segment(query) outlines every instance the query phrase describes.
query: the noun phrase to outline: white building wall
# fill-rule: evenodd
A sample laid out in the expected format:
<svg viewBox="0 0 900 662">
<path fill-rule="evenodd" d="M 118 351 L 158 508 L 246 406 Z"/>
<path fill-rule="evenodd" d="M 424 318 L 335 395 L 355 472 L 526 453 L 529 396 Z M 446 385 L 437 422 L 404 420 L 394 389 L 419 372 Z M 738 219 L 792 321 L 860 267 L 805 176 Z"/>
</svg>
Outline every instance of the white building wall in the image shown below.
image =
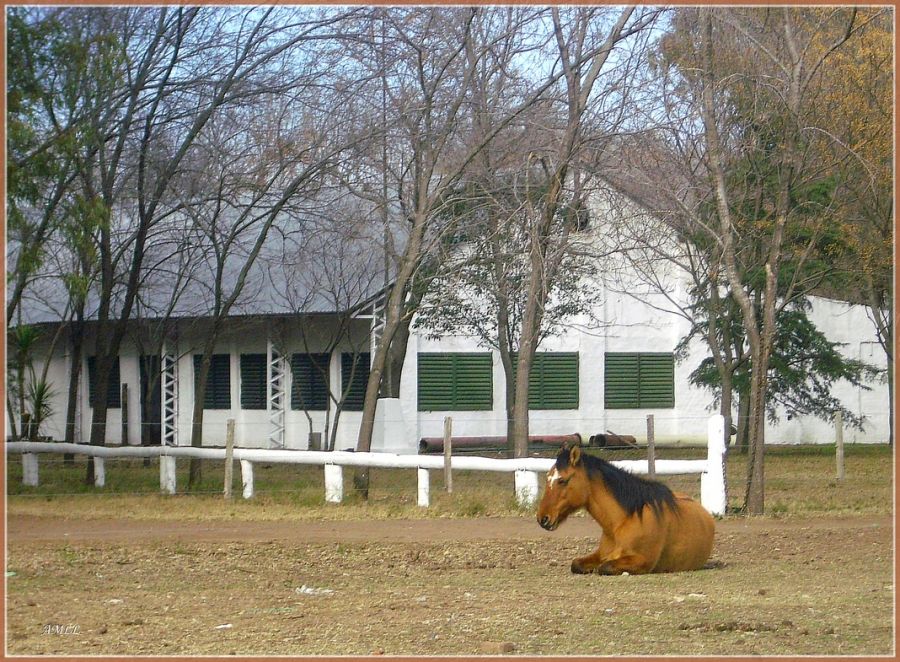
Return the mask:
<svg viewBox="0 0 900 662">
<path fill-rule="evenodd" d="M 579 353 L 579 409 L 571 410 L 531 411 L 531 434 L 581 434 L 583 438 L 606 431 L 646 438 L 646 415 L 653 414 L 658 442 L 703 443 L 708 416 L 714 412 L 712 392 L 690 386 L 689 375 L 707 353 L 702 341 L 693 341 L 686 360 L 675 365 L 675 409 L 654 410 L 604 410 L 604 353 L 623 351 L 671 352 L 689 328 L 688 321 L 619 292 L 604 290 L 599 317 L 611 326 L 586 330 L 587 320 L 574 320 L 567 333 L 546 340 L 538 351 L 563 351 Z M 442 436 L 444 416 L 452 416 L 455 436 L 504 436 L 506 432 L 504 376 L 498 353 L 492 352 L 493 408 L 489 411 L 417 412 L 417 354 L 421 352 L 488 352 L 471 338 L 453 337 L 431 340 L 413 331 L 409 341 L 399 400 L 400 419 L 386 422 L 392 438 L 378 438 L 384 450 L 416 453 L 420 437 Z M 235 419 L 235 444 L 247 447 L 268 447 L 269 424 L 268 411 L 240 409 L 240 353 L 266 353 L 267 325 L 263 324 L 224 337 L 214 351 L 231 355 L 231 409 L 204 411 L 204 445 L 221 446 L 225 441 L 226 420 Z M 886 361 L 864 308 L 814 297 L 811 318 L 832 341 L 844 343 L 841 352 L 883 368 Z M 850 410 L 865 417 L 865 430 L 844 429 L 844 441 L 850 443 L 884 443 L 888 435 L 888 394 L 884 378 L 866 390 L 844 383 L 834 385 L 834 393 Z M 809 417 L 789 420 L 784 415 L 777 424 L 766 424 L 766 443 L 834 443 L 834 423 Z M 193 405 L 193 341 L 187 332 L 178 340 L 178 444 L 189 446 Z M 62 342 L 53 355 L 48 374 L 54 388 L 53 413 L 40 432 L 57 440 L 64 437 L 69 365 L 68 348 Z M 129 385 L 127 443 L 140 444 L 140 377 L 137 347 L 125 342 L 120 357 L 120 381 Z M 306 413 L 290 408 L 290 369 L 285 383 L 285 448 L 307 449 L 310 429 Z M 344 411 L 339 421 L 336 449 L 355 448 L 361 413 Z M 82 367 L 80 398 L 81 442 L 89 441 L 92 410 L 88 401 L 86 360 Z M 107 443 L 121 443 L 121 409 L 108 410 Z M 340 387 L 340 352 L 352 349 L 347 345 L 338 347 L 332 355 L 331 384 L 335 393 Z M 288 333 L 283 340 L 286 354 L 307 351 L 298 335 Z M 314 431 L 324 432 L 326 412 L 311 412 Z M 324 351 L 324 338 L 310 340 L 309 351 Z M 360 323 L 359 334 L 367 333 L 366 324 Z"/>
<path fill-rule="evenodd" d="M 675 407 L 671 409 L 604 409 L 604 353 L 609 352 L 671 352 L 689 330 L 688 320 L 666 311 L 663 296 L 644 304 L 629 295 L 607 291 L 602 318 L 613 325 L 587 332 L 575 332 L 582 320 L 574 320 L 570 333 L 544 341 L 538 351 L 579 352 L 579 410 L 531 411 L 530 434 L 581 434 L 585 441 L 591 435 L 608 431 L 646 439 L 648 413 L 654 416 L 655 439 L 661 443 L 705 443 L 708 417 L 717 412 L 712 392 L 690 385 L 689 376 L 709 352 L 701 340 L 693 340 L 685 360 L 675 363 Z M 493 409 L 489 411 L 418 412 L 416 398 L 417 383 L 416 356 L 418 352 L 487 352 L 474 339 L 456 336 L 433 340 L 413 333 L 409 343 L 401 388 L 403 416 L 416 424 L 406 426 L 413 438 L 443 436 L 443 417 L 452 416 L 454 436 L 506 435 L 504 376 L 498 353 L 493 351 Z M 846 343 L 840 350 L 849 358 L 861 358 L 881 368 L 887 363 L 863 307 L 813 297 L 813 321 L 832 341 Z M 880 380 L 867 391 L 844 382 L 835 385 L 834 393 L 849 409 L 867 418 L 864 431 L 844 428 L 845 443 L 884 443 L 888 435 L 888 399 L 886 382 Z M 782 413 L 777 423 L 766 422 L 766 442 L 774 444 L 811 443 L 834 443 L 835 437 L 834 423 L 807 416 L 790 420 Z"/>
</svg>

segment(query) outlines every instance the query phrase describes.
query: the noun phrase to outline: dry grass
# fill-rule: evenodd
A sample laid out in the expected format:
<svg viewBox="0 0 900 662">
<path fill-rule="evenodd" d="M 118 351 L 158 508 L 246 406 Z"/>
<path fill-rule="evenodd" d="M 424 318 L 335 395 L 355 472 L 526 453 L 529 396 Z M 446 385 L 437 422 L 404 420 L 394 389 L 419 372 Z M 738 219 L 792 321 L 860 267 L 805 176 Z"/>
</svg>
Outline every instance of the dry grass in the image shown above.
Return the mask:
<svg viewBox="0 0 900 662">
<path fill-rule="evenodd" d="M 10 548 L 8 615 L 9 652 L 16 654 L 117 655 L 368 655 L 463 655 L 508 653 L 528 655 L 890 655 L 893 645 L 891 534 L 886 518 L 856 517 L 856 524 L 822 518 L 720 523 L 714 555 L 723 567 L 698 572 L 614 577 L 571 575 L 568 561 L 594 548 L 596 538 L 572 537 L 565 529 L 541 539 L 533 522 L 519 540 L 435 541 L 423 534 L 417 541 L 307 542 L 299 532 L 295 540 L 144 541 L 137 532 L 129 543 L 90 542 L 17 544 Z M 72 636 L 43 634 L 47 623 L 70 624 L 79 628 Z M 490 527 L 491 519 L 478 519 L 472 525 Z"/>
<path fill-rule="evenodd" d="M 372 471 L 371 500 L 363 503 L 350 489 L 350 471 L 345 472 L 345 504 L 325 505 L 322 470 L 309 467 L 257 467 L 257 499 L 224 502 L 217 486 L 222 467 L 207 463 L 205 493 L 158 496 L 158 468 L 137 462 L 107 466 L 109 485 L 103 491 L 81 485 L 84 468 L 41 464 L 42 487 L 22 488 L 16 461 L 10 465 L 8 514 L 101 519 L 125 534 L 114 541 L 57 539 L 9 541 L 8 560 L 7 638 L 10 653 L 24 655 L 482 655 L 891 655 L 894 641 L 892 544 L 893 458 L 890 447 L 848 447 L 845 481 L 835 481 L 833 448 L 772 448 L 766 455 L 768 517 L 727 517 L 718 523 L 714 556 L 719 568 L 699 572 L 627 577 L 574 576 L 569 573 L 569 561 L 594 549 L 597 535 L 572 534 L 573 526 L 547 537 L 512 501 L 512 476 L 477 472 L 454 473 L 454 494 L 442 493 L 441 471 L 431 472 L 432 506 L 416 508 L 414 470 Z M 292 527 L 292 539 L 246 537 L 237 526 L 227 538 L 204 540 L 190 534 L 204 531 L 201 521 L 305 521 L 351 519 L 354 532 L 368 527 L 368 542 L 311 541 L 303 527 Z M 441 517 L 468 518 L 485 532 L 481 540 L 437 538 L 427 531 L 447 529 Z M 489 516 L 508 515 L 529 520 L 521 539 L 494 539 Z M 418 536 L 403 541 L 371 535 L 400 518 L 421 519 Z M 185 521 L 189 533 L 142 538 L 141 520 Z M 745 459 L 737 453 L 728 459 L 729 503 L 739 505 Z M 666 479 L 675 488 L 697 494 L 700 483 L 695 475 Z M 43 628 L 52 624 L 77 628 L 68 634 L 46 634 Z"/>
</svg>

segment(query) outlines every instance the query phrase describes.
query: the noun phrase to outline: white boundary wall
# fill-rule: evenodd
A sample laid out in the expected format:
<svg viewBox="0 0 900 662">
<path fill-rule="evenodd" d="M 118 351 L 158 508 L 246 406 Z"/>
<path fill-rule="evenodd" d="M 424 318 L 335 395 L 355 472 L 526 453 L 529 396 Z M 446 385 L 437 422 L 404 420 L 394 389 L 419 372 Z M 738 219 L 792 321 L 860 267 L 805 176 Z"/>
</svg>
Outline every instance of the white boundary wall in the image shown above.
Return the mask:
<svg viewBox="0 0 900 662">
<path fill-rule="evenodd" d="M 241 464 L 244 499 L 254 495 L 253 462 L 319 465 L 324 467 L 326 502 L 339 503 L 343 498 L 343 467 L 355 466 L 418 469 L 417 505 L 426 507 L 430 504 L 428 470 L 444 469 L 444 458 L 440 456 L 379 453 L 334 452 L 235 448 L 232 457 Z M 176 458 L 195 458 L 225 460 L 225 448 L 206 448 L 151 446 L 145 447 L 133 446 L 115 447 L 43 442 L 10 442 L 6 444 L 7 454 L 22 454 L 24 484 L 38 486 L 38 453 L 74 453 L 95 457 L 95 484 L 101 488 L 105 481 L 104 457 L 160 457 L 160 484 L 162 493 L 174 494 L 176 490 L 175 465 Z M 715 414 L 708 421 L 708 455 L 704 460 L 659 460 L 655 462 L 655 472 L 660 475 L 701 474 L 701 503 L 713 515 L 723 515 L 726 507 L 725 474 L 724 418 Z M 547 473 L 556 461 L 552 458 L 499 459 L 474 456 L 453 456 L 450 467 L 455 470 L 510 472 L 515 473 L 515 486 L 518 504 L 530 507 L 536 503 L 539 492 L 539 473 Z M 611 463 L 633 473 L 648 474 L 648 460 L 620 460 Z"/>
</svg>

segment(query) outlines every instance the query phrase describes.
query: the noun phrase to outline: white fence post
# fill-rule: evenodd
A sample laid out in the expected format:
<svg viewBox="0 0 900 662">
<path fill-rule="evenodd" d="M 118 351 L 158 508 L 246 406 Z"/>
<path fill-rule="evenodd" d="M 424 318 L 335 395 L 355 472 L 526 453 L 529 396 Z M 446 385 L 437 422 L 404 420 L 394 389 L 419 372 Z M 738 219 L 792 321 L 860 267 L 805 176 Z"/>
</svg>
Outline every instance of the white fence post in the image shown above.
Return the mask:
<svg viewBox="0 0 900 662">
<path fill-rule="evenodd" d="M 419 467 L 417 470 L 417 505 L 420 507 L 428 507 L 430 504 L 430 478 L 428 469 Z"/>
<path fill-rule="evenodd" d="M 325 490 L 325 500 L 329 503 L 340 503 L 343 498 L 343 474 L 341 465 L 332 464 L 324 464 Z"/>
<path fill-rule="evenodd" d="M 523 470 L 515 470 L 515 489 L 517 502 L 520 507 L 531 507 L 536 503 L 538 492 L 538 472 Z"/>
<path fill-rule="evenodd" d="M 162 493 L 173 495 L 176 493 L 176 458 L 172 456 L 165 456 L 161 455 L 159 459 L 160 465 L 160 488 Z"/>
<path fill-rule="evenodd" d="M 23 485 L 30 486 L 39 486 L 38 456 L 34 453 L 22 453 L 22 461 L 23 477 L 22 479 Z"/>
<path fill-rule="evenodd" d="M 95 487 L 101 488 L 105 486 L 105 463 L 104 458 L 97 456 L 99 457 L 94 457 L 94 481 Z"/>
<path fill-rule="evenodd" d="M 250 461 L 241 459 L 240 462 L 242 477 L 242 482 L 243 490 L 242 494 L 244 499 L 251 499 L 254 495 L 254 486 L 253 463 Z"/>
<path fill-rule="evenodd" d="M 717 414 L 710 417 L 708 424 L 708 442 L 707 469 L 701 476 L 701 503 L 710 513 L 716 516 L 724 515 L 727 507 L 727 497 L 725 485 L 725 467 L 724 416 Z"/>
</svg>

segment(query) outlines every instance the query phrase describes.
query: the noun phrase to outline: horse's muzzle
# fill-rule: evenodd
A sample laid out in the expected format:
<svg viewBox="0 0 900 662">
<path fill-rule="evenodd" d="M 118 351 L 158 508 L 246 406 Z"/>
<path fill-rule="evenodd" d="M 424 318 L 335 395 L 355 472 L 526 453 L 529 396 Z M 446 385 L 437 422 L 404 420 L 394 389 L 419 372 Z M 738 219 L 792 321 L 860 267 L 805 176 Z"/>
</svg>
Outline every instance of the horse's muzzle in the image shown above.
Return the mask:
<svg viewBox="0 0 900 662">
<path fill-rule="evenodd" d="M 540 518 L 538 524 L 543 528 L 551 532 L 555 527 L 555 523 L 552 523 L 548 516 L 543 516 L 545 517 Z"/>
</svg>

